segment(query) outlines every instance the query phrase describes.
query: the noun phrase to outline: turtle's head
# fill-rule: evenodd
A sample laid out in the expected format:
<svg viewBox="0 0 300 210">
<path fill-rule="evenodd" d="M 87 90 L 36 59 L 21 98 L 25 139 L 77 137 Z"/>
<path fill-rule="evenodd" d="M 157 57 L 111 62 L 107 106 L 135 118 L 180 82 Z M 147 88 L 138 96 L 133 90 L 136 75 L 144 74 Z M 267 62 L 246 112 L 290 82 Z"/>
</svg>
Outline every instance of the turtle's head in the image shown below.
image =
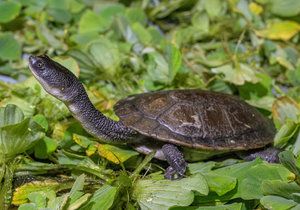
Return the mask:
<svg viewBox="0 0 300 210">
<path fill-rule="evenodd" d="M 35 77 L 40 83 L 47 92 L 63 102 L 67 102 L 74 99 L 83 89 L 81 84 L 73 73 L 69 70 L 63 66 L 49 58 L 47 55 L 35 56 L 31 55 L 29 58 L 29 67 L 31 71 Z"/>
</svg>

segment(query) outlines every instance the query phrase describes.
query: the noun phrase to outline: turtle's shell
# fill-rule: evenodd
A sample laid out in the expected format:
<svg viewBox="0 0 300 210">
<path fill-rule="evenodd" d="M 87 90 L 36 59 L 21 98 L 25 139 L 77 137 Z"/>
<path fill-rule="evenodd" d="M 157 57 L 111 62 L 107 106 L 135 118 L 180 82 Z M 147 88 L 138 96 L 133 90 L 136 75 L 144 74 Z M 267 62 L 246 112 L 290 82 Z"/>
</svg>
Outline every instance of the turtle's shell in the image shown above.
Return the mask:
<svg viewBox="0 0 300 210">
<path fill-rule="evenodd" d="M 140 134 L 151 137 L 160 141 L 198 149 L 215 150 L 245 150 L 263 147 L 273 142 L 275 131 L 273 124 L 254 108 L 236 97 L 225 94 L 200 90 L 171 90 L 165 91 L 153 92 L 135 95 L 122 100 L 117 103 L 114 108 L 121 121 L 127 126 L 139 132 Z"/>
</svg>

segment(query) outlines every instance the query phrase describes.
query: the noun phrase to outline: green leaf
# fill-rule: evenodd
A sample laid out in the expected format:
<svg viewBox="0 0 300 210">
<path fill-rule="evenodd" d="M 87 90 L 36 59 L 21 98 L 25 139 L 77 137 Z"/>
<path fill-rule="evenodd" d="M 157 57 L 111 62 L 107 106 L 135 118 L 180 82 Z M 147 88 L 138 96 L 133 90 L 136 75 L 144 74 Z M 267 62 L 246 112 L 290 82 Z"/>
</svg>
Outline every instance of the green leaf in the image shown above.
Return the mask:
<svg viewBox="0 0 300 210">
<path fill-rule="evenodd" d="M 103 32 L 107 30 L 111 23 L 110 21 L 106 21 L 108 20 L 100 14 L 96 14 L 96 13 L 90 10 L 86 10 L 84 14 L 82 15 L 80 20 L 79 23 L 79 33 L 96 32 Z"/>
<path fill-rule="evenodd" d="M 17 205 L 19 205 L 28 202 L 28 200 L 29 196 L 32 200 L 38 199 L 36 200 L 40 200 L 40 198 L 34 198 L 38 195 L 36 193 L 39 193 L 46 194 L 46 197 L 50 197 L 48 196 L 54 193 L 51 192 L 56 192 L 70 188 L 72 185 L 72 183 L 68 182 L 61 183 L 57 181 L 51 180 L 46 180 L 44 181 L 33 181 L 25 184 L 15 189 L 14 194 L 13 192 L 12 204 Z M 32 196 L 31 193 L 34 193 Z"/>
<path fill-rule="evenodd" d="M 107 181 L 112 175 L 112 171 L 107 169 L 108 170 L 106 170 L 98 164 L 94 163 L 91 159 L 87 157 L 81 158 L 69 157 L 60 153 L 59 152 L 58 158 L 58 162 L 63 166 L 65 166 L 69 168 L 74 168 L 77 170 L 88 173 L 92 174 L 102 179 Z"/>
<path fill-rule="evenodd" d="M 237 179 L 233 177 L 229 176 L 220 175 L 213 172 L 209 172 L 211 173 L 205 173 L 203 174 L 205 177 L 207 181 L 210 191 L 216 192 L 219 196 L 221 196 L 235 188 L 237 183 Z"/>
<path fill-rule="evenodd" d="M 18 106 L 12 105 L 7 105 L 6 107 L 2 108 L 0 108 L 0 127 L 4 127 L 4 126 L 16 124 L 21 122 L 24 118 L 24 116 L 22 110 L 17 107 Z"/>
<path fill-rule="evenodd" d="M 265 195 L 274 195 L 283 197 L 289 199 L 293 199 L 293 198 L 292 194 L 295 193 L 300 192 L 300 186 L 298 185 L 294 182 L 290 183 L 278 180 L 264 180 L 262 184 L 262 190 Z"/>
<path fill-rule="evenodd" d="M 223 5 L 221 0 L 205 0 L 204 3 L 205 9 L 210 18 L 212 19 L 216 17 L 220 16 L 222 9 L 222 7 Z"/>
<path fill-rule="evenodd" d="M 102 40 L 98 40 L 92 43 L 89 47 L 89 51 L 93 57 L 96 63 L 102 67 L 102 68 L 107 71 L 105 72 L 111 75 L 114 75 L 119 65 L 121 60 L 120 56 L 121 56 L 118 49 L 118 46 L 114 43 L 104 38 L 100 39 Z"/>
<path fill-rule="evenodd" d="M 172 206 L 188 206 L 193 202 L 194 198 L 194 190 L 203 195 L 207 195 L 209 190 L 206 182 L 204 177 L 199 173 L 186 178 L 179 180 L 157 180 L 138 180 L 135 185 L 133 195 L 138 202 L 142 210 L 147 209 L 167 209 Z"/>
<path fill-rule="evenodd" d="M 79 77 L 80 71 L 79 65 L 78 64 L 76 60 L 71 57 L 58 57 L 54 58 L 54 60 L 64 66 L 70 70 L 78 77 Z"/>
<path fill-rule="evenodd" d="M 47 131 L 49 126 L 48 123 L 48 122 L 45 116 L 40 114 L 38 114 L 34 116 L 33 119 L 33 120 L 37 123 L 46 131 Z"/>
<path fill-rule="evenodd" d="M 278 154 L 280 162 L 283 166 L 284 166 L 290 171 L 295 174 L 299 179 L 300 177 L 300 169 L 297 165 L 296 160 L 292 152 L 290 151 L 284 151 Z"/>
<path fill-rule="evenodd" d="M 291 209 L 293 207 L 297 205 L 297 203 L 295 201 L 286 199 L 278 196 L 273 196 L 269 195 L 261 198 L 260 201 L 263 206 L 268 209 L 285 210 Z"/>
<path fill-rule="evenodd" d="M 179 50 L 175 45 L 171 44 L 167 44 L 165 47 L 165 56 L 168 63 L 169 69 L 169 79 L 172 81 L 175 77 L 177 73 L 181 67 L 182 60 L 180 51 Z"/>
<path fill-rule="evenodd" d="M 147 66 L 147 71 L 148 75 L 147 75 L 151 81 L 163 83 L 168 83 L 172 80 L 171 79 L 169 76 L 169 65 L 165 58 L 159 53 L 154 51 L 147 54 L 148 55 Z"/>
<path fill-rule="evenodd" d="M 141 24 L 142 25 L 146 25 L 147 21 L 147 16 L 144 11 L 140 8 L 133 7 L 131 8 L 127 8 L 126 11 L 126 16 L 130 23 L 137 23 L 137 22 Z"/>
<path fill-rule="evenodd" d="M 44 136 L 42 129 L 38 124 L 28 118 L 19 122 L 20 121 L 23 117 L 19 109 L 14 106 L 15 105 L 11 105 L 4 108 L 0 108 L 0 119 L 4 119 L 2 122 L 2 127 L 0 127 L 0 153 L 4 154 L 5 158 L 8 160 L 21 153 L 29 149 L 40 139 Z M 19 123 L 14 124 L 10 124 L 14 122 L 18 122 Z M 3 124 L 8 122 L 8 125 Z"/>
<path fill-rule="evenodd" d="M 289 141 L 295 135 L 299 128 L 299 125 L 295 123 L 292 121 L 286 121 L 288 122 L 284 123 L 276 134 L 274 140 L 274 146 L 278 147 L 279 148 L 283 148 Z"/>
<path fill-rule="evenodd" d="M 21 55 L 21 47 L 17 40 L 16 41 L 12 33 L 0 33 L 0 47 L 1 45 L 0 52 L 0 59 L 5 60 L 15 60 L 20 59 Z"/>
<path fill-rule="evenodd" d="M 270 1 L 271 7 L 271 12 L 276 15 L 278 15 L 284 17 L 290 17 L 298 15 L 300 12 L 300 2 L 297 0 L 283 0 L 285 1 L 279 0 L 272 0 Z"/>
<path fill-rule="evenodd" d="M 77 177 L 73 185 L 73 187 L 72 187 L 69 195 L 70 199 L 73 199 L 74 200 L 79 197 L 78 194 L 78 192 L 80 196 L 84 193 L 80 192 L 82 191 L 84 186 L 85 176 L 86 175 L 82 174 L 81 175 Z"/>
<path fill-rule="evenodd" d="M 228 64 L 215 68 L 210 69 L 213 73 L 220 74 L 220 73 L 225 75 L 224 80 L 237 85 L 242 85 L 246 82 L 248 82 L 255 83 L 259 81 L 259 79 L 256 75 L 254 70 L 249 66 L 247 64 L 243 64 L 241 63 L 235 66 Z"/>
<path fill-rule="evenodd" d="M 46 195 L 42 192 L 31 192 L 28 196 L 29 201 L 33 203 L 35 203 L 38 208 L 45 208 L 47 204 L 45 203 L 47 203 L 46 199 Z"/>
<path fill-rule="evenodd" d="M 241 203 L 233 203 L 231 204 L 222 205 L 212 206 L 205 206 L 196 208 L 195 210 L 242 210 L 243 204 Z M 175 208 L 174 210 L 176 210 Z"/>
<path fill-rule="evenodd" d="M 21 8 L 21 4 L 15 1 L 1 1 L 0 4 L 0 23 L 6 23 L 13 20 L 14 19 L 18 16 Z"/>
<path fill-rule="evenodd" d="M 48 137 L 44 137 L 44 138 L 37 142 L 37 143 L 34 148 L 34 153 L 35 157 L 36 157 L 40 159 L 45 159 L 49 157 L 49 155 L 50 155 L 56 150 L 58 145 L 57 141 L 53 139 Z"/>
<path fill-rule="evenodd" d="M 88 203 L 81 208 L 83 210 L 99 210 L 99 209 L 103 210 L 107 210 L 111 208 L 114 201 L 115 197 L 117 193 L 117 188 L 109 185 L 104 185 L 95 192 L 94 193 Z"/>
<path fill-rule="evenodd" d="M 261 188 L 261 185 L 264 180 L 286 180 L 290 173 L 290 172 L 280 165 L 275 165 L 277 164 L 272 165 L 265 163 L 258 159 L 251 162 L 240 163 L 236 164 L 226 167 L 214 170 L 214 172 L 222 176 L 228 176 L 235 177 L 238 183 L 236 192 L 234 194 L 231 198 L 236 198 L 240 197 L 246 200 L 257 199 L 261 198 L 263 195 Z"/>
<path fill-rule="evenodd" d="M 274 120 L 281 124 L 281 125 L 285 123 L 287 119 L 295 122 L 297 122 L 297 117 L 300 116 L 300 107 L 298 103 L 291 98 L 287 96 L 285 96 L 278 98 L 273 104 L 272 108 L 272 112 Z"/>
<path fill-rule="evenodd" d="M 19 206 L 18 210 L 38 210 L 39 208 L 35 205 L 37 204 L 31 203 L 25 203 L 27 204 L 23 204 Z"/>
<path fill-rule="evenodd" d="M 288 78 L 290 83 L 295 86 L 300 86 L 300 66 L 297 66 L 297 68 L 293 70 L 288 70 L 286 73 L 287 78 Z"/>
</svg>

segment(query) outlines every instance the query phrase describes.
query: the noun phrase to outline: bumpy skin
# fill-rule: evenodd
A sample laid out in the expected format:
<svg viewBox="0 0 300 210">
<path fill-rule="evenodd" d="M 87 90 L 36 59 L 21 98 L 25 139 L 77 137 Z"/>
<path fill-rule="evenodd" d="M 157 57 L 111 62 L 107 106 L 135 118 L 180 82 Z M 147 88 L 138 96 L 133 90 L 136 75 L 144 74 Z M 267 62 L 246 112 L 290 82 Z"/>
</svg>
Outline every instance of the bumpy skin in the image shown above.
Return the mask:
<svg viewBox="0 0 300 210">
<path fill-rule="evenodd" d="M 165 174 L 165 178 L 170 179 L 175 179 L 175 175 L 178 175 L 177 179 L 183 177 L 186 170 L 187 164 L 185 160 L 184 159 L 183 155 L 176 146 L 175 146 L 171 144 L 166 144 L 162 146 L 162 150 L 166 158 L 166 160 L 169 164 L 170 165 L 167 169 Z"/>
<path fill-rule="evenodd" d="M 43 56 L 30 56 L 29 61 L 29 67 L 36 78 L 41 84 L 47 92 L 63 102 L 64 102 L 72 114 L 82 125 L 89 133 L 98 138 L 104 140 L 111 142 L 122 143 L 134 141 L 134 136 L 138 133 L 135 131 L 125 126 L 120 122 L 114 121 L 106 117 L 94 107 L 89 99 L 83 85 L 78 80 L 74 74 L 63 66 L 52 60 L 44 54 Z"/>
</svg>

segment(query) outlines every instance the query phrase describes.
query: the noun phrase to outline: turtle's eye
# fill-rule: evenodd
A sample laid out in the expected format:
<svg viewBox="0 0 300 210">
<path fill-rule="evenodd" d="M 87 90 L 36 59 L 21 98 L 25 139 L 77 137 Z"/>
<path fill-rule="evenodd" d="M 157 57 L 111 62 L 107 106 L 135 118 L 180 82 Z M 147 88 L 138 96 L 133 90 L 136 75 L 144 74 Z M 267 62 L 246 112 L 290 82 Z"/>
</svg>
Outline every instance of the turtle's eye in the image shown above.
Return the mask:
<svg viewBox="0 0 300 210">
<path fill-rule="evenodd" d="M 39 69 L 43 70 L 44 68 L 44 63 L 41 61 L 37 61 L 36 65 Z"/>
</svg>

